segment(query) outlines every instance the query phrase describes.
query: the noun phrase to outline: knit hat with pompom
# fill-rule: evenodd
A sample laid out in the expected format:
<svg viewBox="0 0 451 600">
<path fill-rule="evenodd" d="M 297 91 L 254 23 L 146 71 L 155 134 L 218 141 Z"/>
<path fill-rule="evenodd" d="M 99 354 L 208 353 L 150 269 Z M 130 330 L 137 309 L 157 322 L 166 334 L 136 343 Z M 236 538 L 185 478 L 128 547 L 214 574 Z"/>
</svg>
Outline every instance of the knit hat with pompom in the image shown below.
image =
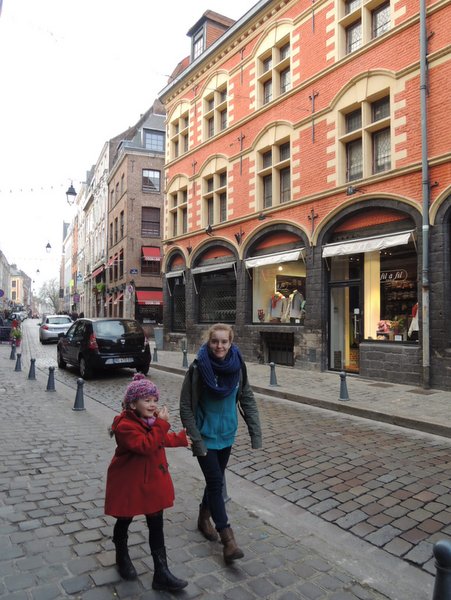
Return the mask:
<svg viewBox="0 0 451 600">
<path fill-rule="evenodd" d="M 133 381 L 128 385 L 124 399 L 124 404 L 127 405 L 140 399 L 150 396 L 154 396 L 158 401 L 159 397 L 159 391 L 155 384 L 149 380 L 141 373 L 134 374 Z"/>
</svg>

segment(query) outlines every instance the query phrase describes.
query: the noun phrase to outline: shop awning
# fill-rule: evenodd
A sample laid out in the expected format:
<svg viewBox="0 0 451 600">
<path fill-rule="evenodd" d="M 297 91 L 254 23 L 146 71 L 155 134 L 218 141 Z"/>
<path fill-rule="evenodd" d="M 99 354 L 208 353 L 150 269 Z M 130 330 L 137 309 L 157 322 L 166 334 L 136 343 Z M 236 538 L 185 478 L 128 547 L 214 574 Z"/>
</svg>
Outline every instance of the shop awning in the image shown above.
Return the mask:
<svg viewBox="0 0 451 600">
<path fill-rule="evenodd" d="M 159 305 L 163 304 L 163 293 L 161 290 L 155 291 L 146 291 L 148 290 L 143 291 L 137 290 L 136 292 L 136 296 L 138 304 L 147 305 Z"/>
<path fill-rule="evenodd" d="M 363 238 L 324 245 L 322 254 L 323 258 L 369 252 L 381 250 L 392 247 L 407 244 L 413 237 L 413 230 L 393 234 Z"/>
<path fill-rule="evenodd" d="M 97 276 L 98 275 L 103 272 L 104 268 L 105 268 L 103 264 L 102 266 L 98 268 L 91 273 L 91 277 L 93 278 Z"/>
<path fill-rule="evenodd" d="M 180 270 L 176 271 L 170 271 L 165 273 L 166 278 L 171 278 L 182 277 L 184 274 L 184 270 Z"/>
<path fill-rule="evenodd" d="M 161 252 L 159 247 L 142 247 L 142 252 L 144 260 L 149 261 L 160 261 L 161 259 Z"/>
<path fill-rule="evenodd" d="M 297 249 L 278 253 L 268 254 L 263 256 L 251 258 L 244 260 L 246 268 L 252 268 L 259 267 L 272 264 L 277 264 L 285 262 L 297 261 L 303 254 L 304 248 Z"/>
<path fill-rule="evenodd" d="M 212 272 L 220 270 L 231 269 L 235 267 L 236 263 L 234 260 L 233 262 L 221 263 L 214 264 L 202 266 L 191 269 L 191 273 L 194 275 L 203 274 L 203 273 Z"/>
</svg>

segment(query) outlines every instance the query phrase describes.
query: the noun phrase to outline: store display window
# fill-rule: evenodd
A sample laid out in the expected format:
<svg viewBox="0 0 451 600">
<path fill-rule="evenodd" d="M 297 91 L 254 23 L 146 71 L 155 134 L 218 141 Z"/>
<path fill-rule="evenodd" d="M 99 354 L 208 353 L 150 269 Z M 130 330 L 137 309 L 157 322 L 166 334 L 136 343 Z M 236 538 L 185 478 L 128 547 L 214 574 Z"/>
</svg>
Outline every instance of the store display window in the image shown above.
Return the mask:
<svg viewBox="0 0 451 600">
<path fill-rule="evenodd" d="M 306 312 L 306 268 L 303 259 L 303 250 L 297 250 L 270 256 L 249 259 L 244 262 L 252 281 L 252 323 L 287 324 L 303 325 Z M 286 260 L 290 258 L 295 258 L 295 260 Z"/>
</svg>

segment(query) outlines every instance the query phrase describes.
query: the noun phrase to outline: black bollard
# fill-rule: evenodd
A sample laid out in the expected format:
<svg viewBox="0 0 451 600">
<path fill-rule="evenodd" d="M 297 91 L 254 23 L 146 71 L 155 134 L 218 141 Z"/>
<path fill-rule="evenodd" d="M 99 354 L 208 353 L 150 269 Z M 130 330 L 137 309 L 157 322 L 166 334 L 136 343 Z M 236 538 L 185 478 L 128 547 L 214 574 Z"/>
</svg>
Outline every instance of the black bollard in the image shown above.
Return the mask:
<svg viewBox="0 0 451 600">
<path fill-rule="evenodd" d="M 433 553 L 435 558 L 436 576 L 432 600 L 451 600 L 451 540 L 440 540 L 433 545 Z"/>
<path fill-rule="evenodd" d="M 10 360 L 16 360 L 16 347 L 15 343 L 11 343 L 11 347 Z"/>
<path fill-rule="evenodd" d="M 272 386 L 278 386 L 279 384 L 278 385 L 275 369 L 275 364 L 274 362 L 270 362 L 269 364 L 270 368 L 270 381 L 269 385 Z"/>
<path fill-rule="evenodd" d="M 28 377 L 29 380 L 36 380 L 35 367 L 35 363 L 36 359 L 35 358 L 31 358 L 30 361 L 30 367 Z"/>
<path fill-rule="evenodd" d="M 346 374 L 344 371 L 340 372 L 340 391 L 339 400 L 349 400 L 349 398 L 346 381 Z"/>
<path fill-rule="evenodd" d="M 21 353 L 18 353 L 17 355 L 15 367 L 14 371 L 18 372 L 22 371 L 21 364 Z"/>
<path fill-rule="evenodd" d="M 185 349 L 183 349 L 183 358 L 182 367 L 186 367 L 186 369 L 189 365 L 188 364 L 187 354 L 187 350 Z"/>
<path fill-rule="evenodd" d="M 78 378 L 77 381 L 77 389 L 75 401 L 74 406 L 72 410 L 77 411 L 81 411 L 85 410 L 84 404 L 84 400 L 83 389 L 84 381 L 82 378 Z"/>
<path fill-rule="evenodd" d="M 154 363 L 158 363 L 158 356 L 157 347 L 155 346 L 153 353 L 153 359 L 152 359 Z"/>
<path fill-rule="evenodd" d="M 49 372 L 47 384 L 46 391 L 53 392 L 57 390 L 55 390 L 55 386 L 54 375 L 55 367 L 49 367 Z"/>
</svg>

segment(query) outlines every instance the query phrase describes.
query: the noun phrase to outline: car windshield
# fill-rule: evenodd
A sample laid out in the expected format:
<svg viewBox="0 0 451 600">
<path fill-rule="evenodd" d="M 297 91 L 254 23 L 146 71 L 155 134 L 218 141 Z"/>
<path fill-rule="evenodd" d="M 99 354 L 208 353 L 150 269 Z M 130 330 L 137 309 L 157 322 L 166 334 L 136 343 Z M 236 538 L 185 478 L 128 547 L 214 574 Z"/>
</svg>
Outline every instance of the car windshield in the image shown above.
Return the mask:
<svg viewBox="0 0 451 600">
<path fill-rule="evenodd" d="M 111 338 L 117 338 L 130 333 L 140 333 L 141 331 L 137 322 L 134 321 L 113 320 L 109 321 L 101 321 L 94 323 L 95 334 L 100 337 Z"/>
<path fill-rule="evenodd" d="M 48 323 L 51 324 L 56 324 L 60 325 L 63 324 L 69 324 L 72 322 L 70 318 L 61 316 L 62 317 L 51 317 L 47 319 Z"/>
</svg>

